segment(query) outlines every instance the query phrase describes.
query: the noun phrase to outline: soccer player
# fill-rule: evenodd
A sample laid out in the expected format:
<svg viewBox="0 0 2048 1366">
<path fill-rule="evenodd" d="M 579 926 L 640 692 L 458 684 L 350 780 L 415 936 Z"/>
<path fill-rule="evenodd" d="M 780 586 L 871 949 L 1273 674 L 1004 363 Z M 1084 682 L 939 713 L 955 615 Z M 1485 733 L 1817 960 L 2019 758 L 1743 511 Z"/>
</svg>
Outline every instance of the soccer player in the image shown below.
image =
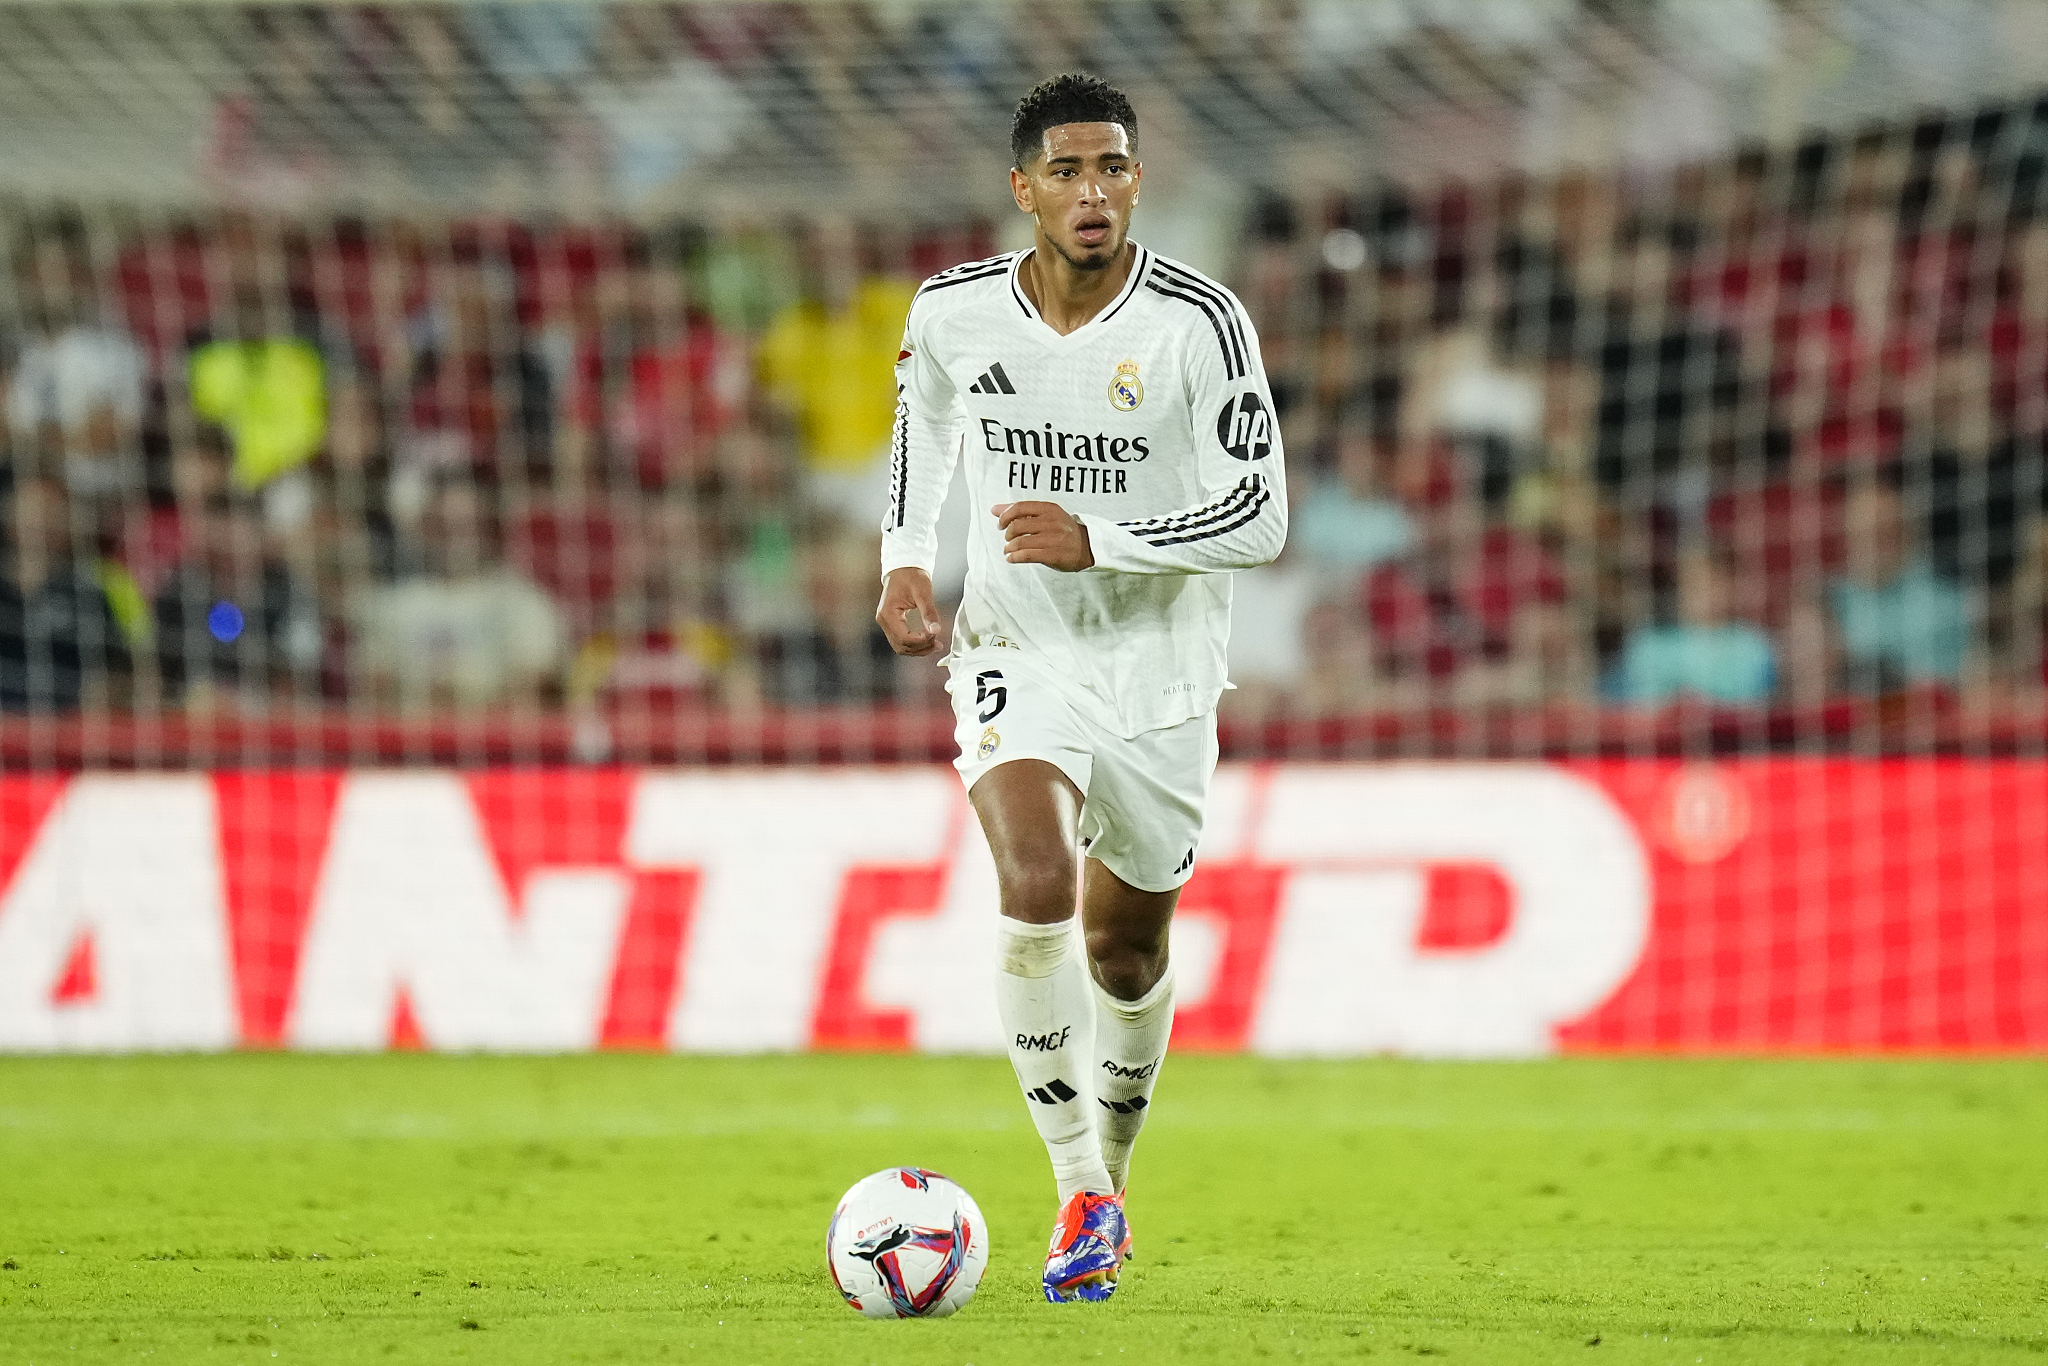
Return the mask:
<svg viewBox="0 0 2048 1366">
<path fill-rule="evenodd" d="M 1224 686 L 1232 572 L 1271 561 L 1285 538 L 1287 508 L 1280 439 L 1254 329 L 1229 290 L 1128 238 L 1141 180 L 1135 113 L 1123 93 L 1088 75 L 1060 75 L 1026 94 L 1013 116 L 1010 184 L 1017 207 L 1036 222 L 1031 248 L 936 274 L 916 294 L 901 351 L 878 621 L 899 654 L 926 655 L 940 645 L 931 584 L 938 515 L 957 459 L 964 458 L 977 517 L 969 540 L 969 571 L 947 663 L 961 755 L 956 762 L 994 857 L 1000 888 L 998 1003 L 1010 1058 L 1052 1163 L 1061 1204 L 1042 1282 L 1048 1300 L 1107 1300 L 1131 1246 L 1122 1201 L 1134 1142 L 1146 1116 L 1172 1025 L 1169 919 L 1194 863 L 1217 746 L 1214 710 Z M 1079 894 L 1085 966 L 1071 929 Z"/>
</svg>

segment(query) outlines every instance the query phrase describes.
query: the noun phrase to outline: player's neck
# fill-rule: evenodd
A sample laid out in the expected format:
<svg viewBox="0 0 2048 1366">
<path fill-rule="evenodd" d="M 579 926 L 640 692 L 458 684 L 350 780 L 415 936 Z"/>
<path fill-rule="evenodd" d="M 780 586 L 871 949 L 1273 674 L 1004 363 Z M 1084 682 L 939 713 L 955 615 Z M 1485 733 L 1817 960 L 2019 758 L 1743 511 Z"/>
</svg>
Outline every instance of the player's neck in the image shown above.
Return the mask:
<svg viewBox="0 0 2048 1366">
<path fill-rule="evenodd" d="M 1118 297 L 1128 280 L 1137 255 L 1135 243 L 1126 242 L 1115 263 L 1105 269 L 1092 271 L 1077 269 L 1049 245 L 1041 233 L 1037 235 L 1034 249 L 1019 271 L 1019 283 L 1043 322 L 1063 336 L 1085 325 Z"/>
</svg>

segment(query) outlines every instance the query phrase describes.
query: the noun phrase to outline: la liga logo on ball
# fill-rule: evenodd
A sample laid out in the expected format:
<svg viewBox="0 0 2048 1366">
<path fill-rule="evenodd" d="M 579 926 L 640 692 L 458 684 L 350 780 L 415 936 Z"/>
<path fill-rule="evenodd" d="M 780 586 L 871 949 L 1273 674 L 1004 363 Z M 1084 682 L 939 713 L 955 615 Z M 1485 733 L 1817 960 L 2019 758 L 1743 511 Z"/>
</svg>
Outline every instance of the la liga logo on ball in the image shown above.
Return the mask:
<svg viewBox="0 0 2048 1366">
<path fill-rule="evenodd" d="M 887 1168 L 856 1183 L 839 1202 L 827 1230 L 828 1269 L 844 1302 L 868 1318 L 945 1317 L 960 1310 L 973 1297 L 987 1265 L 988 1252 L 987 1226 L 973 1198 L 955 1182 L 926 1168 Z"/>
<path fill-rule="evenodd" d="M 1143 402 L 1144 390 L 1138 375 L 1137 361 L 1128 359 L 1119 363 L 1108 390 L 1110 402 L 1118 411 L 1130 412 Z"/>
</svg>

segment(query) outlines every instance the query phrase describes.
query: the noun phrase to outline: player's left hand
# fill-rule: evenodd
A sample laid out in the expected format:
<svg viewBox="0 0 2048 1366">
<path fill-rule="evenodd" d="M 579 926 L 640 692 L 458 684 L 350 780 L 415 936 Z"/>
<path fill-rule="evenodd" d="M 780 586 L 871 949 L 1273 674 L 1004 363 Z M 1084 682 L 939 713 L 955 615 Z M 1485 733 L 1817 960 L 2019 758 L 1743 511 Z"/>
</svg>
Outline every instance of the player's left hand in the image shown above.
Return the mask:
<svg viewBox="0 0 2048 1366">
<path fill-rule="evenodd" d="M 1067 572 L 1089 569 L 1095 563 L 1086 526 L 1054 502 L 1024 501 L 993 506 L 992 511 L 1005 535 L 1005 559 L 1011 563 L 1036 563 Z"/>
</svg>

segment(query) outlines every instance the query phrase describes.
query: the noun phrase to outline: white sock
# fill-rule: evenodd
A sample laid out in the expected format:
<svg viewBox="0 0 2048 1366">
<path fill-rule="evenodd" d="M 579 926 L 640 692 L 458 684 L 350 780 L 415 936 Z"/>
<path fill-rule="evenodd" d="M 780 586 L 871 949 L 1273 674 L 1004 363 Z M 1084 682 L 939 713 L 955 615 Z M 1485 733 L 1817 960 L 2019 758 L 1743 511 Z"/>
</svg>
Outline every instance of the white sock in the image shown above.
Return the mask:
<svg viewBox="0 0 2048 1366">
<path fill-rule="evenodd" d="M 1173 1020 L 1173 974 L 1170 966 L 1153 988 L 1135 1001 L 1121 1001 L 1093 984 L 1097 1004 L 1094 1077 L 1104 1163 L 1118 1193 L 1125 1189 L 1133 1146 L 1145 1119 L 1167 1048 Z"/>
<path fill-rule="evenodd" d="M 1008 1053 L 1053 1167 L 1061 1203 L 1080 1190 L 1108 1194 L 1112 1189 L 1096 1130 L 1094 1089 L 1090 1075 L 1095 1013 L 1087 974 L 1074 941 L 1073 921 L 1036 926 L 1005 917 L 999 919 L 1000 970 L 997 981 L 997 1001 Z"/>
</svg>

